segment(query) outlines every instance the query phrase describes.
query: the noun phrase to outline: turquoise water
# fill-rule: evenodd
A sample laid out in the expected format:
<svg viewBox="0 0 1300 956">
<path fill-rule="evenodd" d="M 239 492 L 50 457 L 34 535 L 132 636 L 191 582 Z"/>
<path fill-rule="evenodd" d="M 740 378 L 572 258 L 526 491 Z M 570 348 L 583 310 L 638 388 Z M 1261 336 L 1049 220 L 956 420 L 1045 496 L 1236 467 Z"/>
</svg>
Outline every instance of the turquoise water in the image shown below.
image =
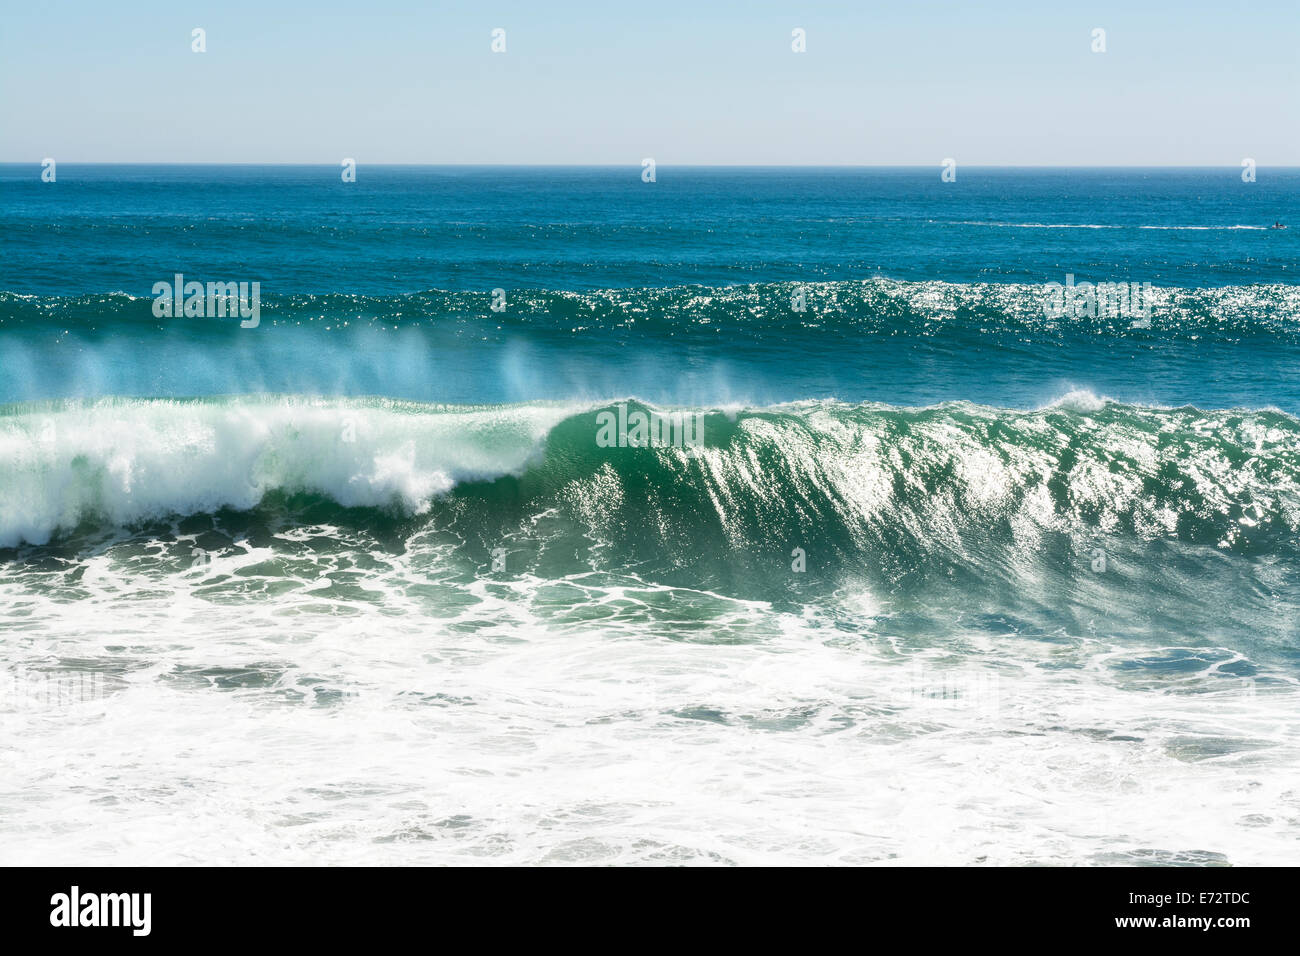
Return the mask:
<svg viewBox="0 0 1300 956">
<path fill-rule="evenodd" d="M 44 801 L 3 800 L 7 857 L 34 860 L 46 814 L 81 820 L 54 855 L 209 862 L 215 845 L 266 862 L 438 860 L 705 862 L 1271 862 L 1295 835 L 1300 525 L 1300 171 L 1265 170 L 1249 185 L 1233 170 L 963 170 L 952 184 L 932 170 L 661 169 L 651 185 L 635 169 L 365 168 L 347 185 L 333 167 L 60 167 L 52 185 L 34 167 L 0 166 L 0 638 L 17 749 L 11 775 Z M 155 285 L 191 281 L 259 283 L 258 318 L 157 315 Z M 1143 306 L 1053 316 L 1048 285 L 1137 282 Z M 691 440 L 602 439 L 602 424 L 636 419 L 700 422 Z M 103 771 L 79 776 L 66 754 L 101 744 L 122 741 Z M 101 828 L 150 838 L 93 842 Z"/>
</svg>

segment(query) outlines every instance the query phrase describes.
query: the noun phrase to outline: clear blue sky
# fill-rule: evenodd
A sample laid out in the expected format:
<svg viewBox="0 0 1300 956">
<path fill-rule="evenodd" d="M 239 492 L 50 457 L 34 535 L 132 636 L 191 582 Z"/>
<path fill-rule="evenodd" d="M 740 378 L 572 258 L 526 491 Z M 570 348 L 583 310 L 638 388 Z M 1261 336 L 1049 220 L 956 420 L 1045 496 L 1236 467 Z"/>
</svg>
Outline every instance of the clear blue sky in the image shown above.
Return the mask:
<svg viewBox="0 0 1300 956">
<path fill-rule="evenodd" d="M 947 156 L 966 164 L 1045 165 L 1237 165 L 1247 155 L 1262 165 L 1300 165 L 1300 0 L 1148 2 L 929 2 L 710 2 L 706 0 L 472 2 L 175 0 L 5 0 L 0 23 L 0 161 L 331 163 L 353 156 L 360 163 L 633 164 L 652 156 L 661 164 L 937 164 Z M 506 29 L 507 53 L 489 52 L 493 27 Z M 191 29 L 207 30 L 207 53 L 191 53 Z M 807 30 L 807 53 L 791 53 L 791 29 Z M 1106 29 L 1107 53 L 1090 52 L 1094 27 Z"/>
</svg>

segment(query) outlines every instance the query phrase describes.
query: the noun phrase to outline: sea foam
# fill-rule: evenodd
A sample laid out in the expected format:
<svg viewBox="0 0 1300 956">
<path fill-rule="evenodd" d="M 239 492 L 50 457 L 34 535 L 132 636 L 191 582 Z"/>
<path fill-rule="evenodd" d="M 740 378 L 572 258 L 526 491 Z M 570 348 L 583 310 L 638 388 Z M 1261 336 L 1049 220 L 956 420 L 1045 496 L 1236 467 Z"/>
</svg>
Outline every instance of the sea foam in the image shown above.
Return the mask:
<svg viewBox="0 0 1300 956">
<path fill-rule="evenodd" d="M 152 517 L 254 507 L 269 490 L 319 492 L 346 506 L 391 506 L 417 513 L 459 481 L 491 478 L 519 471 L 538 451 L 547 430 L 574 410 L 572 406 L 530 405 L 448 410 L 388 401 L 325 402 L 306 399 L 242 399 L 185 402 L 120 400 L 33 409 L 0 417 L 0 546 L 47 542 L 56 530 L 72 528 L 88 517 L 122 525 Z"/>
</svg>

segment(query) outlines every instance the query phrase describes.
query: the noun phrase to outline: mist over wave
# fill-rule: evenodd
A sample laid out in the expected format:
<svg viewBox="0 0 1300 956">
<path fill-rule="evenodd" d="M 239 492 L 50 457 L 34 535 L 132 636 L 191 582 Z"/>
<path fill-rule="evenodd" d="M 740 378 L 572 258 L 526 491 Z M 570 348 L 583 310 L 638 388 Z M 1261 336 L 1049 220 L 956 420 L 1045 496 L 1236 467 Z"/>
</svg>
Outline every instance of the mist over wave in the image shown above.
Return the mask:
<svg viewBox="0 0 1300 956">
<path fill-rule="evenodd" d="M 571 291 L 510 290 L 505 312 L 493 312 L 491 293 L 436 291 L 393 296 L 265 294 L 258 328 L 241 329 L 238 319 L 153 317 L 151 299 L 123 294 L 43 297 L 0 292 L 0 401 L 137 396 L 184 398 L 196 395 L 276 393 L 339 396 L 379 395 L 420 402 L 499 404 L 542 400 L 590 402 L 631 394 L 666 405 L 770 404 L 825 397 L 918 406 L 956 400 L 1033 409 L 1072 389 L 1087 389 L 1137 404 L 1300 408 L 1300 287 L 1288 285 L 1227 286 L 1208 289 L 1151 288 L 1143 313 L 1050 317 L 1046 285 L 872 280 Z M 1067 273 L 1044 278 L 1063 284 Z"/>
</svg>

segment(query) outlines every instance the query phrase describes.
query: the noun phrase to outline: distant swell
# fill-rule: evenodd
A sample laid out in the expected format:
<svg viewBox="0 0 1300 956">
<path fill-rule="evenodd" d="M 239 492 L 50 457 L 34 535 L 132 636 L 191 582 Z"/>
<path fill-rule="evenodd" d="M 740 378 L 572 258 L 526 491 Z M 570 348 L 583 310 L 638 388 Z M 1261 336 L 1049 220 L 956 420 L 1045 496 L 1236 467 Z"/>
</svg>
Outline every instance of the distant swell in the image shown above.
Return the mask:
<svg viewBox="0 0 1300 956">
<path fill-rule="evenodd" d="M 400 295 L 287 294 L 264 282 L 260 318 L 264 326 L 300 326 L 332 331 L 430 326 L 472 335 L 483 323 L 558 337 L 589 337 L 603 331 L 634 329 L 646 335 L 688 330 L 767 336 L 876 332 L 924 333 L 935 325 L 1043 332 L 1045 283 L 1064 283 L 1068 271 L 1079 282 L 1144 282 L 1147 275 L 1090 274 L 1082 264 L 1042 277 L 1042 283 L 992 283 L 908 282 L 876 277 L 859 281 L 760 283 L 722 287 L 690 286 L 572 291 L 510 289 L 505 310 L 494 312 L 492 292 L 431 290 Z M 121 292 L 74 296 L 39 296 L 0 291 L 0 329 L 58 335 L 121 335 L 125 328 L 179 332 L 192 337 L 238 333 L 238 321 L 209 318 L 159 319 L 152 314 L 153 299 Z M 1191 289 L 1155 287 L 1152 291 L 1152 325 L 1171 336 L 1258 333 L 1295 337 L 1300 330 L 1300 286 L 1282 284 Z M 1076 335 L 1127 335 L 1131 330 L 1127 316 L 1102 316 L 1073 318 L 1067 330 Z"/>
</svg>

